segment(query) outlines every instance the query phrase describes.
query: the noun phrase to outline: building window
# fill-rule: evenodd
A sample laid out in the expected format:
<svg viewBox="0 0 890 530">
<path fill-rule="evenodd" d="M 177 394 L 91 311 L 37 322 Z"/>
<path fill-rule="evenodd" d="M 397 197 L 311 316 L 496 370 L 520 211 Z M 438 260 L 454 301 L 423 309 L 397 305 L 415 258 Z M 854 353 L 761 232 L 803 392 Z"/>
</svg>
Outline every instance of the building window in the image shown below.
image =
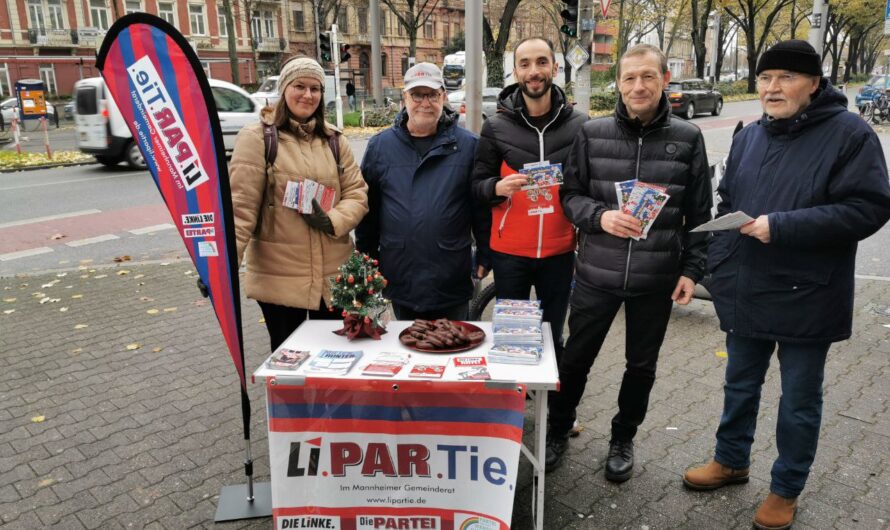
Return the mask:
<svg viewBox="0 0 890 530">
<path fill-rule="evenodd" d="M 51 65 L 41 65 L 39 68 L 39 73 L 41 81 L 43 81 L 48 93 L 54 95 L 58 93 L 54 71 L 54 67 Z"/>
<path fill-rule="evenodd" d="M 385 35 L 387 34 L 386 27 L 386 16 L 385 12 L 381 9 L 380 16 L 380 35 Z M 401 28 L 401 24 L 398 24 L 400 28 Z"/>
<path fill-rule="evenodd" d="M 225 13 L 219 11 L 218 16 L 218 20 L 219 36 L 226 38 L 228 37 L 228 25 L 227 25 Z"/>
<path fill-rule="evenodd" d="M 338 33 L 344 34 L 349 32 L 348 17 L 348 6 L 342 6 L 342 7 L 338 14 Z"/>
<path fill-rule="evenodd" d="M 444 41 L 445 45 L 451 44 L 450 43 L 451 39 L 450 30 L 451 25 L 447 20 L 444 24 L 443 22 Z"/>
<path fill-rule="evenodd" d="M 171 2 L 158 2 L 158 11 L 159 17 L 163 19 L 175 27 L 176 25 L 176 18 L 174 8 L 174 4 Z"/>
<path fill-rule="evenodd" d="M 140 0 L 125 0 L 125 8 L 126 14 L 136 13 L 142 11 L 141 2 Z"/>
<path fill-rule="evenodd" d="M 305 20 L 304 16 L 303 3 L 295 5 L 297 6 L 293 11 L 294 26 L 296 31 L 305 31 Z"/>
<path fill-rule="evenodd" d="M 432 39 L 434 37 L 435 29 L 434 22 L 428 18 L 424 25 L 424 38 L 428 39 Z"/>
<path fill-rule="evenodd" d="M 409 59 L 407 55 L 402 55 L 401 60 L 401 66 L 402 76 L 406 73 L 409 68 Z"/>
<path fill-rule="evenodd" d="M 50 28 L 53 29 L 64 29 L 65 27 L 63 12 L 62 11 L 61 0 L 48 0 L 48 9 Z"/>
<path fill-rule="evenodd" d="M 28 13 L 31 29 L 37 30 L 40 35 L 45 35 L 46 27 L 43 6 L 40 0 L 29 0 L 28 5 Z"/>
<path fill-rule="evenodd" d="M 365 8 L 359 8 L 356 10 L 356 14 L 358 21 L 359 34 L 368 34 L 368 10 Z"/>
<path fill-rule="evenodd" d="M 263 11 L 262 13 L 263 19 L 264 37 L 269 38 L 273 38 L 276 36 L 275 25 L 275 18 L 272 11 Z"/>
<path fill-rule="evenodd" d="M 105 0 L 90 0 L 90 14 L 93 26 L 94 26 L 102 30 L 106 30 L 110 27 L 109 22 L 109 11 L 107 6 Z"/>
<path fill-rule="evenodd" d="M 381 57 L 381 75 L 386 77 L 387 73 L 387 54 L 382 52 Z"/>
<path fill-rule="evenodd" d="M 189 11 L 190 31 L 192 35 L 206 35 L 206 28 L 204 12 L 204 5 L 189 5 Z"/>
<path fill-rule="evenodd" d="M 205 74 L 208 79 L 212 79 L 211 72 L 210 62 L 208 61 L 201 61 L 201 65 L 203 70 Z"/>
<path fill-rule="evenodd" d="M 0 64 L 0 97 L 12 96 L 11 86 L 9 78 L 8 68 L 6 63 L 2 63 L 4 64 Z"/>
</svg>

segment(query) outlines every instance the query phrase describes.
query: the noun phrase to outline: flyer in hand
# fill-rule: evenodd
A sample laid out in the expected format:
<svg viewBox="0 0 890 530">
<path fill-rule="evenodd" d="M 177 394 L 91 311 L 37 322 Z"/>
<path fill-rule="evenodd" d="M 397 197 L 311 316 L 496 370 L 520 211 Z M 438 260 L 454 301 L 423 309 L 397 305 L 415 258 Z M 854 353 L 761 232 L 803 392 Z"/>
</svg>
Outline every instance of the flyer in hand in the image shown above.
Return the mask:
<svg viewBox="0 0 890 530">
<path fill-rule="evenodd" d="M 363 351 L 348 351 L 322 350 L 318 355 L 311 358 L 306 368 L 306 372 L 310 373 L 328 375 L 344 375 L 348 373 L 352 367 L 362 356 Z"/>
<path fill-rule="evenodd" d="M 642 227 L 642 236 L 632 238 L 638 241 L 647 237 L 650 228 L 670 197 L 666 192 L 665 187 L 649 183 L 640 182 L 636 179 L 627 181 L 619 182 L 615 184 L 619 208 L 621 212 L 635 217 L 641 221 Z"/>
<path fill-rule="evenodd" d="M 527 163 L 519 172 L 527 177 L 528 183 L 520 188 L 523 190 L 537 189 L 550 186 L 558 186 L 562 184 L 564 180 L 562 170 L 562 166 L 560 163 L 550 164 L 548 160 L 543 162 Z"/>
</svg>

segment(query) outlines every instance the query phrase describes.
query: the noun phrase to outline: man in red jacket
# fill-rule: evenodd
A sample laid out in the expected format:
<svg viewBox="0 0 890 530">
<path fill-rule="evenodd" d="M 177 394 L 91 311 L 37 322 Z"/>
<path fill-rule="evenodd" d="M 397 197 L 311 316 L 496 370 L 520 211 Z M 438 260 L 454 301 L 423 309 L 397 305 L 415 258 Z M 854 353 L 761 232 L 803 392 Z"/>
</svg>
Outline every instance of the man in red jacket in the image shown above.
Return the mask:
<svg viewBox="0 0 890 530">
<path fill-rule="evenodd" d="M 575 242 L 574 228 L 563 213 L 558 185 L 528 191 L 520 189 L 528 182 L 526 176 L 518 173 L 525 164 L 546 161 L 563 164 L 573 138 L 587 118 L 581 113 L 573 110 L 561 88 L 552 84 L 558 68 L 551 43 L 543 38 L 528 38 L 519 43 L 514 50 L 514 77 L 517 83 L 507 87 L 499 94 L 498 113 L 484 122 L 477 148 L 472 181 L 473 195 L 491 215 L 490 243 L 497 298 L 528 299 L 533 285 L 542 307 L 544 320 L 550 323 L 558 359 L 562 349 L 562 333 L 571 287 Z"/>
</svg>

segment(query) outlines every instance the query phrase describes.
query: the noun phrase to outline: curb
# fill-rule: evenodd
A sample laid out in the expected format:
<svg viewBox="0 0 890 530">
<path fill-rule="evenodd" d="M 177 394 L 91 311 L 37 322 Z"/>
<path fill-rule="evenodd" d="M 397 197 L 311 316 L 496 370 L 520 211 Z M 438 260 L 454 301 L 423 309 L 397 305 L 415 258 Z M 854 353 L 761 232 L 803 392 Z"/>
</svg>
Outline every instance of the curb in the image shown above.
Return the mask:
<svg viewBox="0 0 890 530">
<path fill-rule="evenodd" d="M 62 167 L 68 167 L 88 165 L 97 165 L 100 163 L 94 160 L 93 161 L 77 162 L 39 165 L 37 166 L 32 166 L 12 168 L 4 168 L 0 169 L 0 174 L 5 173 L 9 173 L 25 171 L 30 171 Z"/>
</svg>

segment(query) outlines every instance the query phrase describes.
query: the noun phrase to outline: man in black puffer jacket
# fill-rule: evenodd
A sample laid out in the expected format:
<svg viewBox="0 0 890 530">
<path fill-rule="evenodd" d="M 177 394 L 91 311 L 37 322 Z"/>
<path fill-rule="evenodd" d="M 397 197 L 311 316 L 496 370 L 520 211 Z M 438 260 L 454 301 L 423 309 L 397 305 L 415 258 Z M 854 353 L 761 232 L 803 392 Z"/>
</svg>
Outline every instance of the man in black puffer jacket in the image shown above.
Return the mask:
<svg viewBox="0 0 890 530">
<path fill-rule="evenodd" d="M 704 275 L 706 234 L 690 233 L 691 228 L 710 220 L 711 192 L 708 167 L 703 138 L 698 128 L 673 116 L 664 90 L 670 78 L 665 57 L 656 46 L 637 45 L 626 52 L 619 62 L 618 81 L 620 96 L 614 116 L 588 121 L 576 137 L 566 167 L 562 203 L 567 216 L 580 231 L 580 243 L 576 266 L 576 286 L 571 300 L 570 333 L 559 367 L 561 388 L 551 402 L 546 464 L 551 469 L 558 465 L 567 445 L 567 435 L 575 418 L 575 410 L 582 397 L 589 372 L 618 310 L 624 304 L 626 317 L 626 368 L 618 395 L 618 412 L 612 420 L 612 434 L 605 475 L 610 481 L 621 482 L 631 478 L 633 466 L 633 439 L 646 414 L 660 349 L 674 301 L 684 305 L 691 300 L 694 285 Z M 633 179 L 666 187 L 669 199 L 643 239 L 630 239 L 641 235 L 640 221 L 619 211 L 615 183 Z"/>
</svg>

